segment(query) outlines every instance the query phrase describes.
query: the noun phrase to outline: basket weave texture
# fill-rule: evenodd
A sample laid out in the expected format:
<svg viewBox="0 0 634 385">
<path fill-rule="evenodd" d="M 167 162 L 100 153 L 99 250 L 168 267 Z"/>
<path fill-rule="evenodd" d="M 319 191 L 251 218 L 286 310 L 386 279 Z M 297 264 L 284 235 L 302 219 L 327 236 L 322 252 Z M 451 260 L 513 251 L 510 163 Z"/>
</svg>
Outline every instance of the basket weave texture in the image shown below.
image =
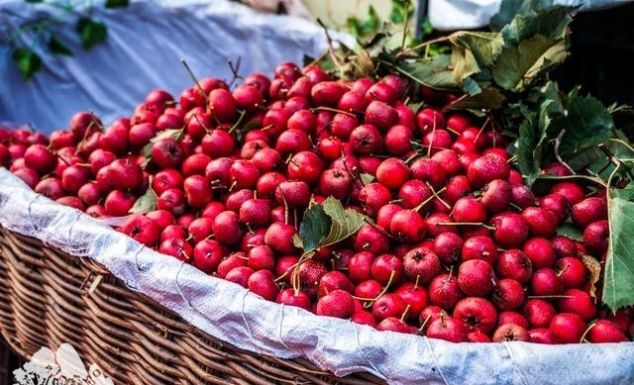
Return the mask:
<svg viewBox="0 0 634 385">
<path fill-rule="evenodd" d="M 319 369 L 305 359 L 285 360 L 244 351 L 218 340 L 199 330 L 145 296 L 129 289 L 104 268 L 88 258 L 77 258 L 44 245 L 40 241 L 0 228 L 0 333 L 11 348 L 26 359 L 43 347 L 56 348 L 63 343 L 70 343 L 78 352 L 86 364 L 97 363 L 116 384 L 181 385 L 221 384 L 384 384 L 381 380 L 367 373 L 357 373 L 343 378 Z"/>
</svg>

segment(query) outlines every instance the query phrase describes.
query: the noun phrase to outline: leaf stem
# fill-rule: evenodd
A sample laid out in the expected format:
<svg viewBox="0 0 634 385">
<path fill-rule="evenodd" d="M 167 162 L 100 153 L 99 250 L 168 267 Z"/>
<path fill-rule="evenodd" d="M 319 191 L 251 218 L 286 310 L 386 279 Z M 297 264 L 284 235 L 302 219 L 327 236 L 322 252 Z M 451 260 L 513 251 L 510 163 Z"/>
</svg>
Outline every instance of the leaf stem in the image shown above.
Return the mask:
<svg viewBox="0 0 634 385">
<path fill-rule="evenodd" d="M 568 180 L 581 179 L 589 181 L 600 185 L 607 189 L 608 185 L 601 179 L 579 174 L 574 174 L 576 175 L 563 176 L 541 175 L 537 177 L 537 179 L 544 180 L 555 180 L 553 181 L 562 180 Z"/>
<path fill-rule="evenodd" d="M 554 152 L 556 159 L 574 175 L 576 173 L 574 169 L 564 161 L 559 152 L 560 144 L 561 146 L 561 141 L 566 132 L 565 128 L 560 131 L 560 132 L 554 141 Z"/>
<path fill-rule="evenodd" d="M 401 51 L 396 57 L 396 61 L 400 60 L 403 57 L 412 52 L 414 52 L 424 47 L 437 43 L 445 42 L 450 41 L 450 37 L 448 34 L 447 36 L 443 36 L 433 39 L 424 42 L 412 47 L 406 49 Z"/>
</svg>

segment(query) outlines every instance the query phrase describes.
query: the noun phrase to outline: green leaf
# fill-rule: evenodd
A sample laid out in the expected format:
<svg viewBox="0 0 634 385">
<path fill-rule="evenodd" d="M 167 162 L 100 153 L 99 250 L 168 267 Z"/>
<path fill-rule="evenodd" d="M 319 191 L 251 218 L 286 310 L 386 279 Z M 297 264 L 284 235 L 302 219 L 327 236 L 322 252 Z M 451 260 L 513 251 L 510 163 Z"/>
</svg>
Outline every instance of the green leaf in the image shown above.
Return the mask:
<svg viewBox="0 0 634 385">
<path fill-rule="evenodd" d="M 182 129 L 167 129 L 158 133 L 155 137 L 151 139 L 149 143 L 144 146 L 141 151 L 141 154 L 147 158 L 149 158 L 151 155 L 153 145 L 162 139 L 171 138 L 178 140 L 182 137 L 183 131 Z"/>
<path fill-rule="evenodd" d="M 31 79 L 35 73 L 42 69 L 42 61 L 40 57 L 33 51 L 28 48 L 23 47 L 19 47 L 14 50 L 12 54 L 12 60 L 16 65 L 22 76 L 23 80 L 27 81 Z"/>
<path fill-rule="evenodd" d="M 582 173 L 588 171 L 601 177 L 602 179 L 607 180 L 609 176 L 614 170 L 615 166 L 606 155 L 603 151 L 600 150 L 596 145 L 583 150 L 571 157 L 566 157 L 565 162 L 577 172 Z M 613 155 L 620 159 L 634 158 L 634 153 L 628 143 L 618 139 L 606 142 L 606 146 Z"/>
<path fill-rule="evenodd" d="M 301 244 L 306 254 L 319 248 L 322 244 L 332 225 L 332 220 L 325 212 L 323 205 L 319 204 L 311 204 L 304 214 L 299 230 L 299 234 L 301 238 Z"/>
<path fill-rule="evenodd" d="M 470 77 L 469 77 L 465 79 L 464 79 L 462 87 L 463 89 L 468 95 L 473 96 L 480 94 L 482 92 L 482 88 L 480 86 L 477 81 Z"/>
<path fill-rule="evenodd" d="M 516 162 L 518 168 L 525 177 L 527 185 L 531 185 L 537 178 L 541 171 L 540 163 L 541 157 L 541 148 L 537 148 L 536 145 L 538 139 L 536 131 L 532 126 L 529 120 L 525 120 L 520 124 L 519 131 L 519 137 L 515 143 L 517 159 Z"/>
<path fill-rule="evenodd" d="M 598 100 L 591 96 L 578 96 L 569 101 L 568 106 L 568 114 L 566 124 L 566 132 L 562 138 L 559 150 L 562 156 L 569 156 L 578 153 L 584 149 L 598 145 L 609 140 L 612 135 L 612 131 L 614 124 L 612 117 L 605 106 Z"/>
<path fill-rule="evenodd" d="M 157 201 L 158 197 L 154 190 L 150 186 L 144 194 L 138 198 L 133 206 L 129 212 L 133 214 L 142 213 L 147 213 L 156 209 L 157 205 Z"/>
<path fill-rule="evenodd" d="M 107 29 L 106 25 L 100 22 L 95 21 L 89 18 L 84 17 L 84 18 L 79 19 L 76 25 L 76 31 L 78 34 L 82 43 L 83 48 L 87 50 L 93 48 L 94 46 L 104 42 L 107 36 Z"/>
<path fill-rule="evenodd" d="M 48 47 L 51 52 L 55 54 L 70 56 L 73 56 L 73 53 L 69 47 L 56 37 L 55 36 L 51 36 L 50 41 L 49 39 Z"/>
<path fill-rule="evenodd" d="M 516 15 L 525 15 L 531 10 L 542 8 L 550 8 L 553 4 L 553 0 L 502 0 L 499 10 L 490 20 L 490 27 L 494 30 L 498 31 L 511 22 Z"/>
<path fill-rule="evenodd" d="M 426 17 L 423 21 L 421 27 L 421 28 L 424 33 L 424 35 L 428 35 L 432 33 L 433 31 L 433 27 L 428 17 Z"/>
<path fill-rule="evenodd" d="M 582 230 L 578 229 L 571 221 L 566 221 L 560 225 L 557 229 L 557 234 L 566 236 L 571 239 L 576 241 L 583 242 L 583 235 Z"/>
<path fill-rule="evenodd" d="M 612 115 L 615 127 L 630 137 L 634 137 L 634 110 L 631 106 L 623 105 L 618 106 L 611 106 L 609 109 L 610 114 Z"/>
<path fill-rule="evenodd" d="M 517 47 L 509 46 L 505 46 L 500 53 L 492 70 L 493 78 L 498 85 L 505 89 L 515 91 L 523 91 L 533 84 L 547 72 L 562 62 L 568 55 L 565 40 L 560 40 L 556 41 L 548 38 L 542 35 L 535 35 L 534 37 L 521 41 Z"/>
<path fill-rule="evenodd" d="M 547 10 L 539 9 L 531 11 L 524 15 L 519 15 L 514 18 L 509 25 L 505 26 L 500 32 L 504 38 L 505 42 L 516 45 L 521 41 L 536 35 L 541 35 L 553 40 L 562 40 L 565 38 L 566 30 L 572 20 L 571 13 L 575 7 L 556 6 Z"/>
<path fill-rule="evenodd" d="M 422 102 L 410 102 L 406 105 L 416 114 L 424 104 L 424 102 L 420 101 Z"/>
<path fill-rule="evenodd" d="M 380 20 L 376 11 L 374 7 L 371 4 L 368 10 L 368 16 L 366 19 L 362 20 L 356 17 L 351 17 L 347 19 L 346 23 L 347 27 L 351 34 L 359 38 L 363 38 L 371 36 L 377 33 L 379 29 L 380 25 Z"/>
<path fill-rule="evenodd" d="M 634 252 L 634 238 L 631 233 L 634 226 L 634 202 L 619 197 L 618 193 L 612 195 L 608 200 L 608 217 L 610 230 L 609 243 L 605 265 L 603 297 L 603 302 L 614 311 L 625 306 L 634 305 Z M 614 189 L 613 192 L 619 191 Z"/>
<path fill-rule="evenodd" d="M 344 209 L 344 208 L 340 201 L 332 197 L 328 197 L 323 204 L 323 208 L 326 214 L 331 218 L 332 222 L 330 230 L 322 245 L 320 246 L 331 246 L 347 238 L 357 232 L 363 225 L 366 218 L 364 215 L 352 209 Z"/>
<path fill-rule="evenodd" d="M 435 89 L 444 90 L 453 90 L 460 87 L 454 78 L 451 66 L 451 55 L 439 55 L 432 57 L 415 61 L 405 61 L 393 66 L 396 70 L 416 82 Z"/>
<path fill-rule="evenodd" d="M 360 179 L 363 185 L 366 185 L 373 182 L 375 179 L 376 178 L 372 175 L 368 173 L 361 173 L 359 176 Z"/>
<path fill-rule="evenodd" d="M 127 7 L 129 4 L 129 0 L 107 0 L 105 4 L 105 7 L 108 8 L 120 8 Z"/>
<path fill-rule="evenodd" d="M 490 67 L 494 64 L 495 60 L 501 51 L 504 41 L 499 33 L 482 32 L 460 31 L 448 36 L 452 46 L 452 64 L 454 68 L 454 75 L 458 83 L 462 83 L 462 81 L 473 74 L 480 72 L 482 69 Z"/>
<path fill-rule="evenodd" d="M 392 0 L 392 6 L 391 11 L 389 17 L 390 21 L 395 24 L 403 24 L 410 17 L 411 13 L 411 6 L 408 0 Z"/>
<path fill-rule="evenodd" d="M 299 237 L 293 240 L 294 245 L 298 247 L 302 247 L 304 251 L 303 255 L 307 255 L 322 247 L 330 246 L 340 242 L 357 232 L 364 223 L 365 216 L 352 209 L 345 209 L 339 200 L 329 196 L 322 204 L 312 204 L 305 212 L 299 231 Z"/>
<path fill-rule="evenodd" d="M 504 95 L 496 88 L 486 87 L 481 89 L 481 92 L 475 95 L 465 95 L 449 105 L 449 110 L 475 110 L 479 111 L 486 110 L 496 110 L 501 108 L 505 99 Z"/>
<path fill-rule="evenodd" d="M 631 202 L 634 202 L 634 188 L 630 187 L 622 189 L 617 189 L 615 188 L 611 189 L 610 193 L 612 198 L 617 198 Z"/>
</svg>

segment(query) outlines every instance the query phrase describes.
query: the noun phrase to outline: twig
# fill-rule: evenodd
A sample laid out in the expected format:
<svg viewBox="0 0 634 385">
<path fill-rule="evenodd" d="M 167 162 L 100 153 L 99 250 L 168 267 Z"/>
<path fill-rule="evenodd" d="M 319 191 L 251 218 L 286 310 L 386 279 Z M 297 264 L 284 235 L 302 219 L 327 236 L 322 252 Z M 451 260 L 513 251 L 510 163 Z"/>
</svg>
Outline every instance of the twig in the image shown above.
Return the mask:
<svg viewBox="0 0 634 385">
<path fill-rule="evenodd" d="M 566 163 L 562 158 L 560 155 L 559 151 L 560 143 L 561 145 L 561 140 L 565 134 L 567 129 L 563 129 L 554 140 L 555 144 L 554 147 L 554 151 L 556 159 L 574 175 L 576 173 L 573 168 Z"/>
<path fill-rule="evenodd" d="M 200 84 L 198 80 L 191 69 L 189 65 L 185 59 L 181 59 L 181 63 L 183 64 L 191 78 L 193 80 L 199 91 L 204 97 L 207 102 L 208 102 L 208 96 Z"/>
<path fill-rule="evenodd" d="M 334 49 L 333 42 L 333 41 L 328 31 L 328 29 L 320 18 L 317 18 L 317 22 L 323 29 L 326 36 L 327 41 L 328 51 L 335 65 L 339 68 L 343 67 L 343 66 L 336 54 Z"/>
<path fill-rule="evenodd" d="M 542 175 L 538 176 L 537 179 L 544 180 L 569 180 L 580 179 L 587 180 L 600 185 L 607 189 L 607 185 L 602 179 L 579 174 L 564 176 L 560 176 Z"/>
<path fill-rule="evenodd" d="M 623 165 L 623 163 L 605 144 L 601 144 L 600 143 L 599 148 L 610 160 L 614 165 L 618 168 Z M 631 180 L 634 179 L 634 175 L 628 167 L 625 167 L 625 172 L 627 173 Z"/>
<path fill-rule="evenodd" d="M 411 52 L 414 52 L 421 48 L 437 43 L 449 41 L 449 36 L 440 36 L 442 37 L 435 38 L 422 43 L 404 50 L 399 53 L 396 57 L 396 61 L 400 60 L 400 59 L 406 55 Z"/>
<path fill-rule="evenodd" d="M 232 80 L 229 83 L 229 87 L 230 87 L 234 84 L 236 80 L 244 78 L 239 74 L 239 73 L 241 62 L 241 58 L 242 57 L 238 56 L 235 66 L 231 60 L 227 60 L 227 62 L 229 66 L 233 76 Z"/>
</svg>

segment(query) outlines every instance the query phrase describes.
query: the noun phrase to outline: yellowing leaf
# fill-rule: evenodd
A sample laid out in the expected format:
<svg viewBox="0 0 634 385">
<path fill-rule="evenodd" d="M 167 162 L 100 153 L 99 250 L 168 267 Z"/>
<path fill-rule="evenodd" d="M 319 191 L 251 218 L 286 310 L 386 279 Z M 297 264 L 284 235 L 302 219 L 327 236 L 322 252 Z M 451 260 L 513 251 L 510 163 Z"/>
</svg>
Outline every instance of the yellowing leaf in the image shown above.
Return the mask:
<svg viewBox="0 0 634 385">
<path fill-rule="evenodd" d="M 596 285 L 600 279 L 601 273 L 601 267 L 600 262 L 593 257 L 588 255 L 583 255 L 582 260 L 587 269 L 589 273 L 589 277 L 590 289 L 589 293 L 593 298 L 597 298 L 596 293 L 597 289 Z"/>
<path fill-rule="evenodd" d="M 504 42 L 499 33 L 460 31 L 448 36 L 452 46 L 452 54 L 451 59 L 453 67 L 454 80 L 460 84 L 468 77 L 479 72 L 483 69 L 492 66 L 499 53 L 500 53 Z"/>
</svg>

